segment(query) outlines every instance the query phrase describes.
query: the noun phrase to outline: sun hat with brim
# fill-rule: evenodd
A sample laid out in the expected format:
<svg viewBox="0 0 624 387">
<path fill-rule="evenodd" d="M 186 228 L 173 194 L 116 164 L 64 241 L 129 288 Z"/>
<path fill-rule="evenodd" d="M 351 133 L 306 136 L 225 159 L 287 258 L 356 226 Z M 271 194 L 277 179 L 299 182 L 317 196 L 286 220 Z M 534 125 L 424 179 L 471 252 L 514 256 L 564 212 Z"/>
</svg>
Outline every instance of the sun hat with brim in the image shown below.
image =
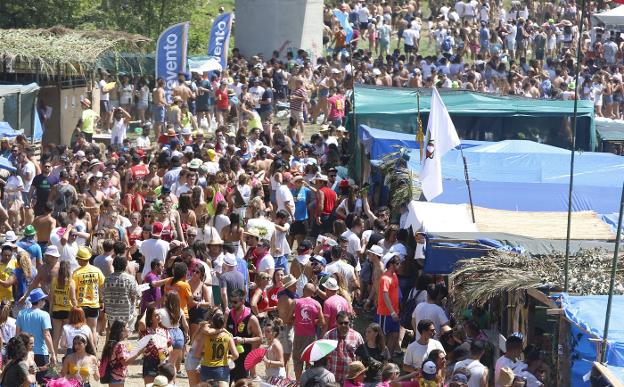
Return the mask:
<svg viewBox="0 0 624 387">
<path fill-rule="evenodd" d="M 247 235 L 252 236 L 258 238 L 260 238 L 260 234 L 259 231 L 255 228 L 251 228 L 248 230 L 244 231 L 244 234 Z"/>
<path fill-rule="evenodd" d="M 501 386 L 512 386 L 515 376 L 515 375 L 512 369 L 508 367 L 504 367 L 500 369 L 499 374 L 499 379 L 497 384 Z"/>
<path fill-rule="evenodd" d="M 85 98 L 80 101 L 82 105 L 83 105 L 89 108 L 91 107 L 91 101 L 87 98 Z"/>
<path fill-rule="evenodd" d="M 377 245 L 373 245 L 370 249 L 367 250 L 367 252 L 378 256 L 381 257 L 383 256 L 383 249 L 381 246 Z"/>
<path fill-rule="evenodd" d="M 348 368 L 347 379 L 354 379 L 356 378 L 363 373 L 367 371 L 367 369 L 363 364 L 362 362 L 358 361 L 354 361 L 350 363 Z"/>
<path fill-rule="evenodd" d="M 328 177 L 325 175 L 319 172 L 314 176 L 314 180 L 317 181 L 323 181 L 327 182 L 328 181 Z"/>
<path fill-rule="evenodd" d="M 229 253 L 226 253 L 224 256 L 223 263 L 228 266 L 235 267 L 233 266 L 237 266 L 237 262 L 236 258 L 233 254 Z"/>
<path fill-rule="evenodd" d="M 84 247 L 80 247 L 78 251 L 76 257 L 77 259 L 82 260 L 88 260 L 90 259 L 92 255 L 91 251 L 88 248 Z"/>
<path fill-rule="evenodd" d="M 38 302 L 41 300 L 46 298 L 47 296 L 43 291 L 41 288 L 34 288 L 30 293 L 28 298 L 29 302 L 34 303 Z"/>
<path fill-rule="evenodd" d="M 169 130 L 168 128 L 166 135 L 169 137 L 175 137 L 177 135 L 175 130 L 171 128 Z"/>
<path fill-rule="evenodd" d="M 17 241 L 17 236 L 14 231 L 10 230 L 5 233 L 5 239 L 4 237 L 5 242 L 13 242 Z"/>
<path fill-rule="evenodd" d="M 219 235 L 217 234 L 218 235 L 213 235 L 211 239 L 208 241 L 207 245 L 223 245 L 224 242 L 223 241 Z"/>
<path fill-rule="evenodd" d="M 166 376 L 162 375 L 160 375 L 155 377 L 153 383 L 148 383 L 147 382 L 146 387 L 165 387 L 169 385 L 169 382 Z"/>
<path fill-rule="evenodd" d="M 189 163 L 188 167 L 195 170 L 199 169 L 203 163 L 201 159 L 194 159 Z"/>
<path fill-rule="evenodd" d="M 291 286 L 295 284 L 296 284 L 297 280 L 292 274 L 289 274 L 283 278 L 283 288 L 286 289 Z"/>
<path fill-rule="evenodd" d="M 339 286 L 336 279 L 334 277 L 330 277 L 325 281 L 324 286 L 327 290 L 337 291 L 339 288 Z"/>
<path fill-rule="evenodd" d="M 92 159 L 89 164 L 90 169 L 92 167 L 100 164 L 100 160 L 98 159 Z"/>
<path fill-rule="evenodd" d="M 57 246 L 53 245 L 48 245 L 45 250 L 44 255 L 59 258 L 60 256 Z"/>
<path fill-rule="evenodd" d="M 303 180 L 303 177 L 300 175 L 298 175 L 296 176 L 292 179 L 293 184 L 294 183 L 296 183 Z"/>
<path fill-rule="evenodd" d="M 36 231 L 33 225 L 29 225 L 25 227 L 24 231 L 24 235 L 27 236 L 32 236 L 36 234 Z"/>
</svg>

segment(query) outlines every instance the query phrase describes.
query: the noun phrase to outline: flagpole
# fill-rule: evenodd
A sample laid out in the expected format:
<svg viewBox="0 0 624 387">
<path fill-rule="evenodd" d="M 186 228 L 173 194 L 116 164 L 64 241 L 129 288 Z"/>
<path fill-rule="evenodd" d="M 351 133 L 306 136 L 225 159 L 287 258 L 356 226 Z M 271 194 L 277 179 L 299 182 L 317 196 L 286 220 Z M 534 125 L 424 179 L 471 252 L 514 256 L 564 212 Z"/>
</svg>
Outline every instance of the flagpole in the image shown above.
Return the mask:
<svg viewBox="0 0 624 387">
<path fill-rule="evenodd" d="M 469 198 L 469 202 L 471 211 L 472 221 L 474 223 L 476 223 L 474 211 L 473 199 L 472 198 L 471 187 L 469 181 L 469 176 L 468 172 L 467 161 L 465 157 L 463 151 L 463 147 L 461 143 L 460 146 L 460 150 L 463 161 L 464 171 L 465 181 L 467 186 Z"/>
<path fill-rule="evenodd" d="M 619 247 L 620 244 L 621 230 L 624 211 L 624 184 L 623 182 L 622 190 L 619 214 L 615 245 L 614 253 L 612 261 L 610 282 L 604 328 L 603 335 L 603 339 L 598 360 L 600 362 L 604 362 L 608 343 L 608 333 L 611 314 L 612 302 L 615 283 L 615 276 L 617 271 Z"/>
<path fill-rule="evenodd" d="M 564 291 L 567 292 L 569 283 L 569 268 L 570 246 L 572 211 L 572 198 L 573 192 L 574 170 L 576 139 L 578 108 L 578 101 L 579 77 L 581 62 L 581 46 L 586 8 L 586 0 L 582 0 L 581 7 L 581 18 L 579 28 L 577 47 L 575 81 L 574 104 L 572 130 L 572 141 L 570 161 L 570 176 L 569 181 L 568 204 L 567 229 L 566 236 L 564 276 Z"/>
</svg>

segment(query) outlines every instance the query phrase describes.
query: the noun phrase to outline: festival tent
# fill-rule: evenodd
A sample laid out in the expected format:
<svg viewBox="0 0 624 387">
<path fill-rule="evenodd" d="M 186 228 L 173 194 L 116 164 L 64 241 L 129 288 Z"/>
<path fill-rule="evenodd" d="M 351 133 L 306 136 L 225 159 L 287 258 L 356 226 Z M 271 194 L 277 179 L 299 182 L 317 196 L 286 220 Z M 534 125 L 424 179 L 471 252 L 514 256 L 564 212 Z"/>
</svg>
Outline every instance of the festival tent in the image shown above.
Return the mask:
<svg viewBox="0 0 624 387">
<path fill-rule="evenodd" d="M 27 85 L 14 84 L 4 85 L 0 85 L 0 124 L 0 136 L 12 138 L 19 134 L 24 133 L 28 138 L 35 134 L 35 140 L 41 140 L 42 135 L 41 126 L 38 115 L 36 111 L 36 103 L 38 94 L 40 87 L 35 82 Z"/>
<path fill-rule="evenodd" d="M 536 99 L 514 96 L 502 96 L 465 90 L 439 89 L 440 94 L 446 106 L 460 137 L 464 139 L 492 141 L 511 139 L 524 139 L 537 141 L 565 148 L 571 145 L 571 133 L 570 118 L 574 113 L 574 101 Z M 420 112 L 425 132 L 430 108 L 431 89 L 395 88 L 376 86 L 356 86 L 354 101 L 355 107 L 354 112 L 356 125 L 364 125 L 399 133 L 415 134 L 416 132 L 420 100 Z M 596 136 L 594 124 L 594 109 L 591 101 L 578 100 L 577 148 L 587 151 L 596 149 Z"/>
<path fill-rule="evenodd" d="M 565 240 L 556 240 L 533 238 L 499 232 L 438 232 L 425 234 L 426 242 L 424 272 L 432 274 L 451 274 L 456 262 L 462 259 L 481 258 L 490 251 L 499 250 L 510 251 L 530 257 L 565 252 Z M 608 251 L 613 251 L 613 243 L 584 240 L 571 240 L 570 250 L 573 255 L 581 249 L 589 249 L 598 248 Z"/>
<path fill-rule="evenodd" d="M 583 376 L 590 372 L 593 362 L 597 359 L 598 346 L 596 340 L 602 341 L 604 328 L 608 295 L 573 296 L 563 293 L 556 301 L 560 304 L 566 318 L 571 324 L 570 335 L 573 342 L 573 348 L 571 372 L 571 387 L 589 386 L 588 382 L 583 382 Z M 613 301 L 608 336 L 608 341 L 605 359 L 609 369 L 624 383 L 622 368 L 624 364 L 624 295 L 615 295 Z"/>
<path fill-rule="evenodd" d="M 620 27 L 624 25 L 624 5 L 620 5 L 620 6 L 604 12 L 593 14 L 593 18 L 597 19 L 608 27 L 616 27 Z"/>
</svg>

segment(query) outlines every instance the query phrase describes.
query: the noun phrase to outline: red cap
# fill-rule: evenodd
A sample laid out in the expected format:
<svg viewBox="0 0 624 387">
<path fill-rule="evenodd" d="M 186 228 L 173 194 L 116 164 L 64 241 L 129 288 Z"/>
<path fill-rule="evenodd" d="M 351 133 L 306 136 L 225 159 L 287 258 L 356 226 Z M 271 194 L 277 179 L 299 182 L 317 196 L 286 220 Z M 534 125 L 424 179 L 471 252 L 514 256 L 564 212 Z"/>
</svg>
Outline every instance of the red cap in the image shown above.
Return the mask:
<svg viewBox="0 0 624 387">
<path fill-rule="evenodd" d="M 152 231 L 151 233 L 153 236 L 160 237 L 163 229 L 163 224 L 160 222 L 154 222 L 152 226 Z"/>
<path fill-rule="evenodd" d="M 345 188 L 349 187 L 349 181 L 345 179 L 340 181 L 339 186 L 341 188 Z"/>
<path fill-rule="evenodd" d="M 292 178 L 292 174 L 289 172 L 284 172 L 283 175 L 283 181 L 285 182 L 289 182 Z"/>
<path fill-rule="evenodd" d="M 136 154 L 141 157 L 145 156 L 144 155 L 144 150 L 142 148 L 138 148 L 136 151 Z"/>
</svg>

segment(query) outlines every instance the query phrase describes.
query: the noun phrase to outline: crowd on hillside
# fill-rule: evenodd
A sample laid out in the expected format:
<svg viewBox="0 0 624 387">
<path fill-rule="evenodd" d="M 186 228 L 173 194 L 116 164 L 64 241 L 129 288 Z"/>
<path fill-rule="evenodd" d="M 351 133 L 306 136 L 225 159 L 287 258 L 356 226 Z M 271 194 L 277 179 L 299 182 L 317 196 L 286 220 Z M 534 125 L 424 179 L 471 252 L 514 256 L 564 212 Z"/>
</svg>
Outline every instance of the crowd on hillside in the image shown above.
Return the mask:
<svg viewBox="0 0 624 387">
<path fill-rule="evenodd" d="M 352 180 L 349 168 L 354 144 L 345 118 L 352 107 L 352 85 L 453 88 L 554 99 L 592 99 L 598 116 L 622 118 L 621 35 L 583 20 L 575 3 L 511 2 L 511 8 L 487 0 L 451 3 L 431 0 L 427 6 L 413 1 L 393 7 L 383 2 L 362 2 L 335 5 L 351 24 L 347 29 L 336 20 L 333 6 L 324 10 L 325 57 L 311 58 L 305 50 L 244 58 L 234 49 L 223 72 L 180 74 L 168 101 L 164 79 L 137 78 L 101 71 L 97 88 L 99 112 L 87 97 L 70 146 L 43 145 L 39 158 L 23 137 L 0 140 L 0 153 L 15 167 L 3 177 L 0 225 L 5 234 L 0 259 L 0 337 L 2 345 L 2 386 L 53 383 L 122 385 L 138 375 L 128 374 L 130 364 L 141 364 L 141 376 L 147 386 L 232 384 L 241 386 L 262 380 L 274 385 L 326 386 L 540 386 L 548 384 L 551 363 L 542 350 L 550 350 L 547 341 L 529 344 L 521 333 L 510 334 L 501 353 L 497 338 L 486 334 L 494 317 L 483 309 L 453 310 L 445 277 L 423 274 L 424 237 L 404 228 L 405 207 L 390 208 L 373 200 L 365 185 Z M 309 348 L 322 339 L 335 340 L 335 348 L 311 361 Z M 578 89 L 574 82 L 578 38 L 583 55 Z M 110 133 L 110 146 L 93 140 L 97 133 Z M 597 12 L 599 5 L 591 3 L 588 15 Z"/>
</svg>

